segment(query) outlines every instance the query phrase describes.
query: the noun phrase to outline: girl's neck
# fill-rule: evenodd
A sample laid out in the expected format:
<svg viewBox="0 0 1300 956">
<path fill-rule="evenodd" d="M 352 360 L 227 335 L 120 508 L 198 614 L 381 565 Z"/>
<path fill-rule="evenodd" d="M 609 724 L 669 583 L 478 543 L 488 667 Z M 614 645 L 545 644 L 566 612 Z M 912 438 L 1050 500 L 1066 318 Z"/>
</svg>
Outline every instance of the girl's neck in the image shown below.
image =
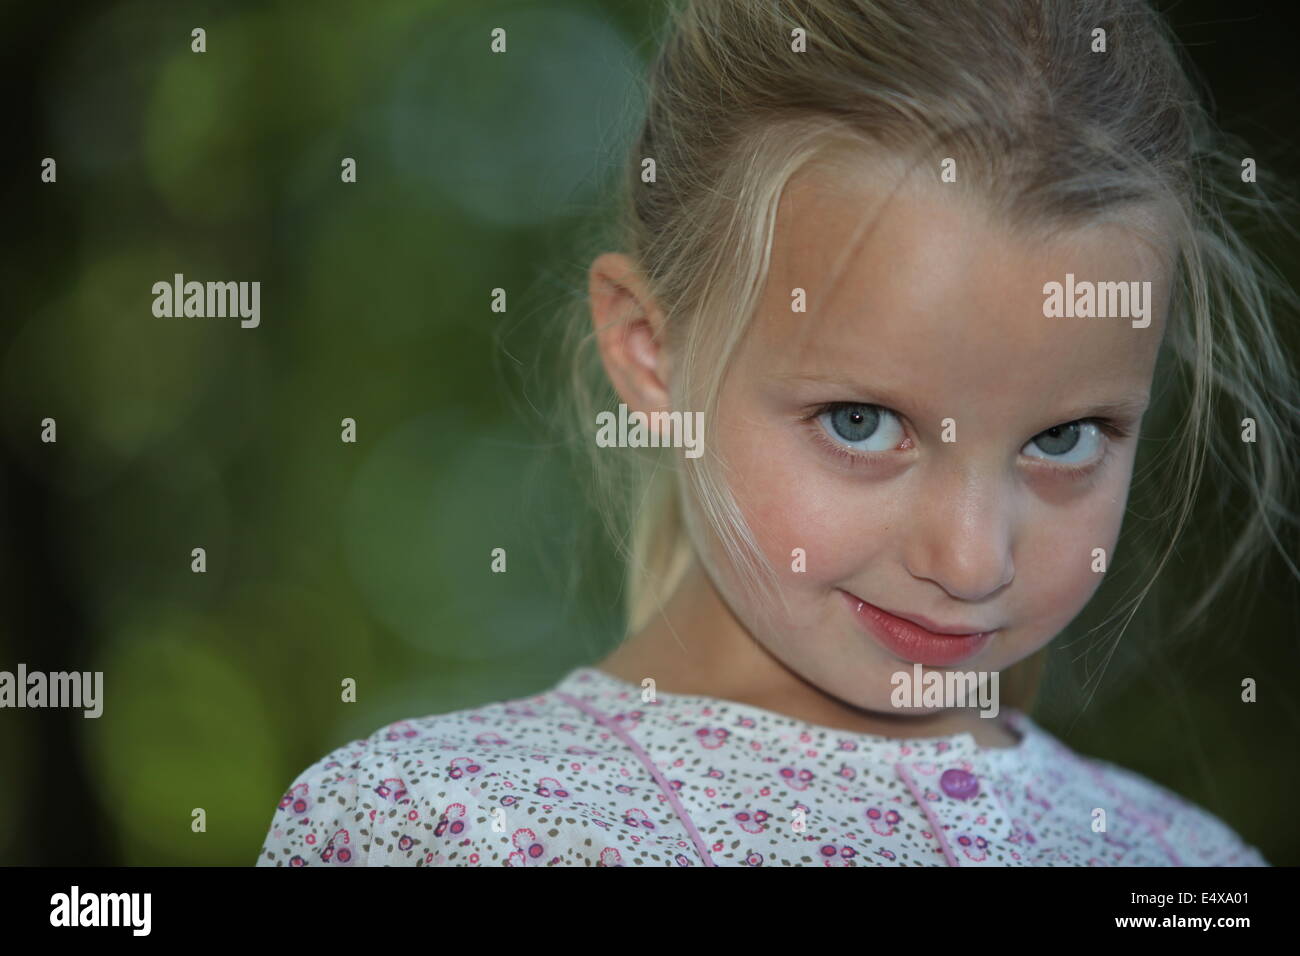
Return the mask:
<svg viewBox="0 0 1300 956">
<path fill-rule="evenodd" d="M 899 715 L 862 710 L 823 692 L 784 666 L 756 641 L 733 614 L 698 561 L 692 565 L 663 611 L 597 665 L 599 670 L 638 686 L 644 677 L 653 677 L 658 691 L 665 693 L 710 696 L 747 704 L 820 726 L 894 738 L 919 738 L 971 733 L 979 745 L 986 748 L 1014 747 L 1019 739 L 999 718 L 981 718 L 976 710 L 946 710 L 924 715 Z"/>
</svg>

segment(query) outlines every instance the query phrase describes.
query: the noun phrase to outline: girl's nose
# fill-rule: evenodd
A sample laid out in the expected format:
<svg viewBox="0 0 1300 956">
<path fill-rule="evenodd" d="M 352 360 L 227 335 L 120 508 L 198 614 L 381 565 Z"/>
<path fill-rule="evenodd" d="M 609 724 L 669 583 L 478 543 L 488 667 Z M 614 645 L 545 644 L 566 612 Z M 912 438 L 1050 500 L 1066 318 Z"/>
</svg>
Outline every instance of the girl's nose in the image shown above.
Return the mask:
<svg viewBox="0 0 1300 956">
<path fill-rule="evenodd" d="M 1012 484 L 991 468 L 982 471 L 971 469 L 947 471 L 925 484 L 925 498 L 912 502 L 912 533 L 907 535 L 906 566 L 913 576 L 934 582 L 955 599 L 974 602 L 989 597 L 1010 584 L 1014 577 L 1013 546 L 1015 534 L 1016 506 Z"/>
</svg>

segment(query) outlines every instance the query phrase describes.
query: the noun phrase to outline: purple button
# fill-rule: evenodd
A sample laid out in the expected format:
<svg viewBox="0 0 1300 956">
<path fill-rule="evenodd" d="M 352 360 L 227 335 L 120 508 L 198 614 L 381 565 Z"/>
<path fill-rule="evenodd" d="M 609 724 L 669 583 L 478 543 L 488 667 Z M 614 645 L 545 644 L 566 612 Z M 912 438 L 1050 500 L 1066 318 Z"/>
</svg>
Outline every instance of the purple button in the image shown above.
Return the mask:
<svg viewBox="0 0 1300 956">
<path fill-rule="evenodd" d="M 955 799 L 966 800 L 975 797 L 979 791 L 979 782 L 977 777 L 967 771 L 960 769 L 949 769 L 940 776 L 940 788 L 949 796 Z"/>
</svg>

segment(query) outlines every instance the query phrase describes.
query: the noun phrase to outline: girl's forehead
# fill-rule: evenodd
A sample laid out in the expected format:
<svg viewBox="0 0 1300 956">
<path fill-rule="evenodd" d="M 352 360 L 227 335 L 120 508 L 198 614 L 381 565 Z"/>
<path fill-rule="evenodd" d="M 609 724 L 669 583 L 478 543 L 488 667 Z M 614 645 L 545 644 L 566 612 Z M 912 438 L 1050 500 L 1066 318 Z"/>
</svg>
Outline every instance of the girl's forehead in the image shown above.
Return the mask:
<svg viewBox="0 0 1300 956">
<path fill-rule="evenodd" d="M 855 369 L 897 377 L 904 371 L 952 389 L 985 388 L 995 380 L 1007 388 L 1056 389 L 1071 381 L 1136 388 L 1149 383 L 1163 330 L 1168 300 L 1168 271 L 1162 251 L 1121 221 L 1030 235 L 1016 230 L 969 193 L 910 184 L 883 197 L 869 187 L 804 180 L 784 196 L 777 217 L 768 281 L 745 349 L 776 373 L 840 374 Z M 1086 314 L 1089 283 L 1093 315 Z"/>
<path fill-rule="evenodd" d="M 960 188 L 914 172 L 899 177 L 892 170 L 878 176 L 869 168 L 855 175 L 815 168 L 793 179 L 782 195 L 774 228 L 769 282 L 815 288 L 823 302 L 834 301 L 841 285 L 868 285 L 896 293 L 906 290 L 913 299 L 959 293 L 996 299 L 1013 294 L 1023 286 L 1060 280 L 1064 270 L 1094 281 L 1166 281 L 1171 247 L 1154 229 L 1155 215 L 1139 208 L 1085 224 L 1047 224 L 1034 228 L 1017 226 L 973 187 Z"/>
</svg>

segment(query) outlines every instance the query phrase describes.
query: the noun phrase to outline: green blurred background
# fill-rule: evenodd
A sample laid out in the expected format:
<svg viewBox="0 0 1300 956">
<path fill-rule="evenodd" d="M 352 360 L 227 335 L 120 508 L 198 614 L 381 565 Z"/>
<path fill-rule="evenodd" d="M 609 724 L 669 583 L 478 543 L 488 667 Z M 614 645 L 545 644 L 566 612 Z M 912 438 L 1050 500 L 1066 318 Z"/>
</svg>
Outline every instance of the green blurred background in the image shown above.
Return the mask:
<svg viewBox="0 0 1300 956">
<path fill-rule="evenodd" d="M 622 150 L 639 117 L 639 83 L 663 9 L 656 1 L 185 3 L 130 0 L 114 3 L 4 4 L 0 19 L 8 97 L 4 190 L 6 317 L 0 329 L 0 670 L 103 670 L 106 712 L 94 721 L 75 711 L 0 710 L 0 864 L 252 864 L 281 795 L 298 772 L 334 748 L 394 720 L 535 692 L 603 654 L 620 635 L 618 566 L 594 527 L 586 482 L 544 426 L 554 396 L 556 315 L 585 294 L 585 274 Z M 1094 698 L 1080 646 L 1062 640 L 1037 718 L 1077 749 L 1128 765 L 1215 811 L 1274 863 L 1300 863 L 1295 812 L 1300 611 L 1294 580 L 1274 566 L 1222 603 L 1196 643 L 1162 644 L 1160 607 L 1144 608 Z M 1261 175 L 1296 178 L 1294 31 L 1280 28 L 1269 4 L 1182 2 L 1169 14 L 1216 95 L 1223 124 L 1259 148 Z M 261 327 L 243 330 L 236 319 L 155 319 L 150 286 L 177 272 L 189 279 L 261 281 Z M 1210 538 L 1179 553 L 1168 594 L 1195 593 L 1226 543 Z M 1203 518 L 1229 513 L 1241 502 L 1214 490 L 1201 505 Z M 1241 676 L 1261 680 L 1260 704 L 1238 702 Z M 488 55 L 489 30 L 508 28 L 508 55 Z M 1298 275 L 1294 244 L 1271 250 L 1290 277 Z M 507 548 L 509 573 L 489 574 L 489 552 Z M 39 442 L 41 418 L 58 420 L 58 444 Z M 39 183 L 40 160 L 58 160 L 57 185 Z M 342 158 L 357 159 L 357 183 L 339 182 Z M 358 421 L 357 444 L 340 442 L 342 418 Z M 357 680 L 358 702 L 340 703 L 342 678 Z M 191 833 L 191 808 L 206 809 L 208 832 Z M 190 572 L 193 547 L 207 549 L 207 573 Z M 207 53 L 190 52 L 192 28 L 206 29 Z M 490 311 L 495 287 L 507 289 L 508 313 Z M 1100 618 L 1090 607 L 1077 633 Z"/>
</svg>

